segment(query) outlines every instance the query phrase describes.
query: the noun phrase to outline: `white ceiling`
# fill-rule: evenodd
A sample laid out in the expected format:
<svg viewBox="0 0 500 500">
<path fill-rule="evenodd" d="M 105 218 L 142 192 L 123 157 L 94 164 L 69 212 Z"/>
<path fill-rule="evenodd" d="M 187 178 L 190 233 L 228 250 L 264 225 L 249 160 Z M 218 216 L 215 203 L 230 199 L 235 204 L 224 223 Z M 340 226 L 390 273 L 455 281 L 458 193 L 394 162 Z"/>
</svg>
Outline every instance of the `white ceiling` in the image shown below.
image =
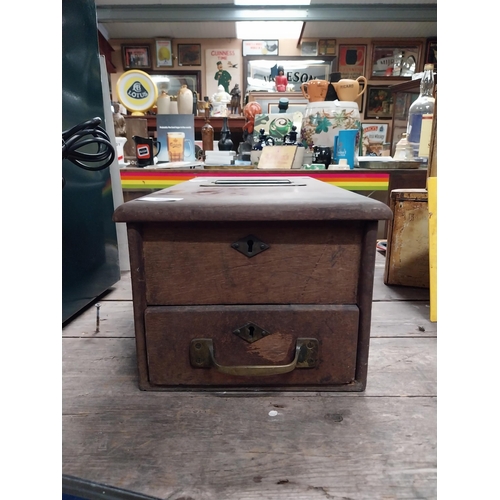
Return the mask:
<svg viewBox="0 0 500 500">
<path fill-rule="evenodd" d="M 153 38 L 160 37 L 189 39 L 210 38 L 236 38 L 235 19 L 242 21 L 247 14 L 262 20 L 269 20 L 271 15 L 282 16 L 286 9 L 277 10 L 270 7 L 250 7 L 244 11 L 234 6 L 233 0 L 189 0 L 185 2 L 170 0 L 95 0 L 99 25 L 104 35 L 109 39 L 120 38 Z M 311 0 L 311 7 L 299 7 L 305 22 L 302 38 L 425 38 L 437 36 L 437 0 Z M 255 39 L 272 38 L 272 34 L 256 33 Z M 289 0 L 289 8 L 293 8 L 294 2 Z"/>
</svg>

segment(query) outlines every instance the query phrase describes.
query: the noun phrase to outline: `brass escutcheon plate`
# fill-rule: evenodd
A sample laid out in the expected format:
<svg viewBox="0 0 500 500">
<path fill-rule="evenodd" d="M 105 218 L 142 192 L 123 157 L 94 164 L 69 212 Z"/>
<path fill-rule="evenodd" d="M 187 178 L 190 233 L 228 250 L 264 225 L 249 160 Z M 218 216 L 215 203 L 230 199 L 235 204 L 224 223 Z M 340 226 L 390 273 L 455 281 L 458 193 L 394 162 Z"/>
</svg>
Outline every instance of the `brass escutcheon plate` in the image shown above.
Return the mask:
<svg viewBox="0 0 500 500">
<path fill-rule="evenodd" d="M 266 336 L 270 335 L 270 333 L 257 325 L 251 322 L 249 322 L 243 326 L 236 329 L 233 333 L 247 342 L 252 343 L 257 341 Z"/>
</svg>

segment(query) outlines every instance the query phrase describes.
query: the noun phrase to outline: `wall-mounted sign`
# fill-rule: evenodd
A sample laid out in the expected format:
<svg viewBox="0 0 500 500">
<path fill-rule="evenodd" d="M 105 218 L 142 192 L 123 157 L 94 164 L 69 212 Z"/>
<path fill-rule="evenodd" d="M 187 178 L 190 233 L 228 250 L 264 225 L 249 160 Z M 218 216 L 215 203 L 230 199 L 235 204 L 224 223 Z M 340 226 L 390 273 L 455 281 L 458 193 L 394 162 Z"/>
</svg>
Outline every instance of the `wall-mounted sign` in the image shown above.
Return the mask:
<svg viewBox="0 0 500 500">
<path fill-rule="evenodd" d="M 293 85 L 293 91 L 300 92 L 300 88 L 301 84 L 313 79 L 329 80 L 329 75 L 333 71 L 332 62 L 337 59 L 335 57 L 311 59 L 300 57 L 295 59 L 289 58 L 280 58 L 262 59 L 253 57 L 247 59 L 246 69 L 247 91 L 274 91 L 274 80 L 278 73 L 278 67 L 282 66 L 289 85 Z"/>
<path fill-rule="evenodd" d="M 242 42 L 243 56 L 254 55 L 267 55 L 274 56 L 278 55 L 278 51 L 279 45 L 278 40 L 245 40 Z"/>
<path fill-rule="evenodd" d="M 156 85 L 148 74 L 140 70 L 129 70 L 121 75 L 116 84 L 116 88 L 118 99 L 125 108 L 133 113 L 131 115 L 142 115 L 147 111 L 153 107 L 156 102 L 158 95 Z"/>
<path fill-rule="evenodd" d="M 346 79 L 355 79 L 360 76 L 364 76 L 365 74 L 366 51 L 367 47 L 366 45 L 340 45 L 339 50 L 339 71 L 341 74 L 341 78 Z"/>
<path fill-rule="evenodd" d="M 210 99 L 218 90 L 218 86 L 222 85 L 227 93 L 230 93 L 237 83 L 241 87 L 240 73 L 241 69 L 241 50 L 235 49 L 220 48 L 220 49 L 215 48 L 213 49 L 206 49 L 205 54 L 205 76 L 206 80 L 205 85 L 205 90 L 206 94 Z"/>
</svg>

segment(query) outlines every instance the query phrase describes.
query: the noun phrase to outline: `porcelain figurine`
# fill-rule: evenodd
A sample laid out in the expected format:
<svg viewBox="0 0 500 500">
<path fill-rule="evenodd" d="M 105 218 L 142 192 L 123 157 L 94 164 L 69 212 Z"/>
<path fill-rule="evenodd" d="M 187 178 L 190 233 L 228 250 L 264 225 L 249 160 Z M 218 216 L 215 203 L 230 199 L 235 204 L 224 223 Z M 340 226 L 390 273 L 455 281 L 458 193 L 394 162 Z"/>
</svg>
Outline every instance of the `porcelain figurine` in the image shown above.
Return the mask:
<svg viewBox="0 0 500 500">
<path fill-rule="evenodd" d="M 235 84 L 233 88 L 230 93 L 231 97 L 230 106 L 230 113 L 233 114 L 240 114 L 241 104 L 241 91 L 239 88 L 239 84 Z"/>
<path fill-rule="evenodd" d="M 278 66 L 277 70 L 278 74 L 275 78 L 275 87 L 277 92 L 286 92 L 288 83 L 287 77 L 284 74 L 284 70 L 283 66 Z"/>
<path fill-rule="evenodd" d="M 223 86 L 219 84 L 218 88 L 218 92 L 213 94 L 211 101 L 213 108 L 212 116 L 227 116 L 227 106 L 231 100 L 231 95 L 227 92 L 225 90 Z"/>
</svg>

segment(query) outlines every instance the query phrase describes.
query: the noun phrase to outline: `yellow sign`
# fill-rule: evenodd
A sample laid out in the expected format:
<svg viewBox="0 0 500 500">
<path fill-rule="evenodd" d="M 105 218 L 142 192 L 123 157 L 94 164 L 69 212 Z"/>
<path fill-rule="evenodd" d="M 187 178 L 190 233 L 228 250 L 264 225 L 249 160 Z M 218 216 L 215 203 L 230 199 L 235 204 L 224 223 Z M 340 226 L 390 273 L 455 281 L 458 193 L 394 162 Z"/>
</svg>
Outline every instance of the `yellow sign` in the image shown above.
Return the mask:
<svg viewBox="0 0 500 500">
<path fill-rule="evenodd" d="M 122 74 L 117 82 L 116 87 L 118 98 L 125 108 L 132 112 L 133 115 L 142 115 L 154 106 L 157 100 L 158 94 L 157 87 L 149 75 L 143 71 L 139 70 L 131 70 Z"/>
</svg>

